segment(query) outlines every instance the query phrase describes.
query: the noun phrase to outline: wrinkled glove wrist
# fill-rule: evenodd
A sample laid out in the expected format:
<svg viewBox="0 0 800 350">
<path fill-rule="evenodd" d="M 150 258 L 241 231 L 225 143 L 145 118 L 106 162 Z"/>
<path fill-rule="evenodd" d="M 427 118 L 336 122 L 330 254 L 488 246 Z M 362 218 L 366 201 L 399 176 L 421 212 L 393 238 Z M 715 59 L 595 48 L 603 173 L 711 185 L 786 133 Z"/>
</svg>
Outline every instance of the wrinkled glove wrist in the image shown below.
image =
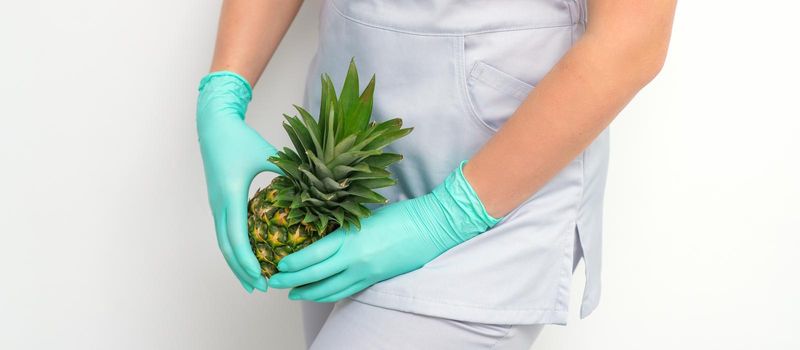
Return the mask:
<svg viewBox="0 0 800 350">
<path fill-rule="evenodd" d="M 237 73 L 230 71 L 217 71 L 208 74 L 201 79 L 198 88 L 199 93 L 197 111 L 198 109 L 197 117 L 199 121 L 207 117 L 222 115 L 227 115 L 227 113 L 211 113 L 214 111 L 207 111 L 210 106 L 212 110 L 216 106 L 233 109 L 232 112 L 243 120 L 249 103 L 252 98 L 252 88 L 247 80 Z M 212 103 L 220 100 L 224 101 L 224 103 Z"/>
<path fill-rule="evenodd" d="M 463 167 L 467 160 L 462 160 L 456 169 L 449 174 L 432 192 L 413 200 L 413 205 L 406 206 L 419 231 L 437 247 L 441 253 L 489 229 L 503 219 L 490 216 L 476 193 L 463 174 Z"/>
</svg>

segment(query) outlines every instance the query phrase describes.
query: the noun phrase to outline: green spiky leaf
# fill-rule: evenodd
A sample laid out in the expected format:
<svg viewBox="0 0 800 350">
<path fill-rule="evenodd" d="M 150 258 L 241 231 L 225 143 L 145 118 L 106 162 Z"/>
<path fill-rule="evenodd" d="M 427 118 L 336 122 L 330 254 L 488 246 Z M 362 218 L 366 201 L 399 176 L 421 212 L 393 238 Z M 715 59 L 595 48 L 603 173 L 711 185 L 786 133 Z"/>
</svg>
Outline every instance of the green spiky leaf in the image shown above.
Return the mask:
<svg viewBox="0 0 800 350">
<path fill-rule="evenodd" d="M 383 153 L 381 154 L 375 155 L 368 157 L 364 159 L 364 163 L 371 167 L 382 168 L 386 168 L 387 166 L 403 159 L 403 157 L 401 154 L 391 153 Z"/>
</svg>

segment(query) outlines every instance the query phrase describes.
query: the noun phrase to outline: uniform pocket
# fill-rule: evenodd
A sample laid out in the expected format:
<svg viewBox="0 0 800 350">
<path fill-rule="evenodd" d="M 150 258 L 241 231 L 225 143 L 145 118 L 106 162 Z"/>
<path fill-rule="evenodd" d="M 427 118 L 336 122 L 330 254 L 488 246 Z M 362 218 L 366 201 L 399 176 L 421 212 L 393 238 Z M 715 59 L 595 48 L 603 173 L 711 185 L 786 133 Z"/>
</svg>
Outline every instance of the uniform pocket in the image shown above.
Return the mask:
<svg viewBox="0 0 800 350">
<path fill-rule="evenodd" d="M 494 67 L 483 61 L 478 60 L 469 71 L 467 79 L 467 94 L 469 107 L 476 118 L 488 128 L 496 132 L 515 111 L 528 95 L 534 86 Z"/>
</svg>

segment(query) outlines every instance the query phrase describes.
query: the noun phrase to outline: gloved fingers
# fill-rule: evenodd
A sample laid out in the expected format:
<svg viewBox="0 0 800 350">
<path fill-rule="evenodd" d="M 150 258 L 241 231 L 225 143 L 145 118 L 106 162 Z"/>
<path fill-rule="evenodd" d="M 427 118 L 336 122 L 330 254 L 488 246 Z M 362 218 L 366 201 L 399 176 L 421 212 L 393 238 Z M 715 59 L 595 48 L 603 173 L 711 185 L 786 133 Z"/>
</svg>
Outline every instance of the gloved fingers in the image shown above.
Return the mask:
<svg viewBox="0 0 800 350">
<path fill-rule="evenodd" d="M 227 234 L 235 257 L 247 273 L 254 278 L 258 278 L 262 279 L 260 265 L 253 252 L 250 244 L 247 223 L 247 198 L 246 193 L 240 196 L 236 195 L 232 196 L 226 210 L 227 230 Z"/>
<path fill-rule="evenodd" d="M 247 276 L 243 275 L 238 267 L 234 267 L 235 260 L 226 259 L 226 263 L 233 272 L 236 277 L 242 286 L 249 293 L 253 292 L 254 288 L 247 280 Z"/>
<path fill-rule="evenodd" d="M 286 288 L 293 288 L 320 281 L 335 275 L 345 270 L 347 266 L 342 259 L 338 259 L 334 256 L 319 263 L 298 271 L 290 272 L 280 272 L 272 276 L 269 281 L 269 286 L 273 288 L 285 289 Z"/>
<path fill-rule="evenodd" d="M 238 261 L 235 257 L 227 235 L 226 212 L 223 208 L 219 213 L 214 213 L 214 218 L 219 248 L 228 265 L 233 272 L 248 292 L 252 292 L 253 288 L 257 281 L 244 272 L 244 269 L 240 266 Z M 262 290 L 266 290 L 265 282 Z"/>
<path fill-rule="evenodd" d="M 297 252 L 292 253 L 281 259 L 277 267 L 282 272 L 293 272 L 298 271 L 319 263 L 330 257 L 340 249 L 345 239 L 344 230 L 340 228 L 334 231 L 322 238 Z"/>
<path fill-rule="evenodd" d="M 238 262 L 238 260 L 232 257 L 226 258 L 226 262 L 231 269 L 242 284 L 249 293 L 251 293 L 253 289 L 257 289 L 266 292 L 268 287 L 266 279 L 260 276 L 255 278 L 247 274 Z"/>
<path fill-rule="evenodd" d="M 350 286 L 341 291 L 335 293 L 325 297 L 313 300 L 313 301 L 318 302 L 335 302 L 348 297 L 369 287 L 370 285 L 366 280 L 362 280 Z"/>
<path fill-rule="evenodd" d="M 225 249 L 222 248 L 226 243 L 219 242 L 221 252 L 222 250 L 222 255 L 225 259 L 225 262 L 239 281 L 247 292 L 252 293 L 254 288 L 247 280 L 247 276 L 242 274 L 241 270 L 237 264 L 239 263 L 234 260 L 236 259 L 229 259 L 225 254 Z"/>
<path fill-rule="evenodd" d="M 351 270 L 346 270 L 324 279 L 320 281 L 294 288 L 289 292 L 289 298 L 292 299 L 315 300 L 329 296 L 346 289 L 361 281 L 361 277 L 351 272 Z"/>
</svg>

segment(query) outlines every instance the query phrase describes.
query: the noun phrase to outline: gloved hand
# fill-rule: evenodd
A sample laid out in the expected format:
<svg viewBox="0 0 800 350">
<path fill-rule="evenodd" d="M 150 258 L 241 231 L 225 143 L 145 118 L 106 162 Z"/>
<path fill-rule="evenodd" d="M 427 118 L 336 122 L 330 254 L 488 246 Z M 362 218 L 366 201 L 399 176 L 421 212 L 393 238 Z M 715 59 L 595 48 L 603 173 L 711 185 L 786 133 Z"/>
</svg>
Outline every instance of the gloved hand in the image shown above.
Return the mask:
<svg viewBox="0 0 800 350">
<path fill-rule="evenodd" d="M 260 266 L 251 249 L 246 221 L 249 186 L 258 172 L 269 171 L 284 174 L 279 168 L 268 162 L 267 158 L 278 151 L 244 122 L 245 113 L 253 92 L 246 79 L 236 73 L 228 71 L 218 71 L 207 75 L 200 81 L 196 117 L 197 129 L 204 167 L 210 204 L 214 220 L 219 247 L 227 263 L 249 294 L 256 288 L 263 291 L 267 291 L 267 281 L 260 273 Z"/>
<path fill-rule="evenodd" d="M 280 272 L 270 277 L 269 286 L 275 288 L 293 288 L 288 295 L 292 299 L 302 299 L 320 302 L 333 302 L 349 296 L 383 280 L 417 269 L 447 250 L 489 229 L 501 220 L 490 216 L 462 173 L 466 159 L 431 192 L 422 196 L 389 204 L 374 211 L 372 215 L 361 220 L 361 230 L 339 228 L 308 247 L 284 257 L 277 266 Z"/>
</svg>

